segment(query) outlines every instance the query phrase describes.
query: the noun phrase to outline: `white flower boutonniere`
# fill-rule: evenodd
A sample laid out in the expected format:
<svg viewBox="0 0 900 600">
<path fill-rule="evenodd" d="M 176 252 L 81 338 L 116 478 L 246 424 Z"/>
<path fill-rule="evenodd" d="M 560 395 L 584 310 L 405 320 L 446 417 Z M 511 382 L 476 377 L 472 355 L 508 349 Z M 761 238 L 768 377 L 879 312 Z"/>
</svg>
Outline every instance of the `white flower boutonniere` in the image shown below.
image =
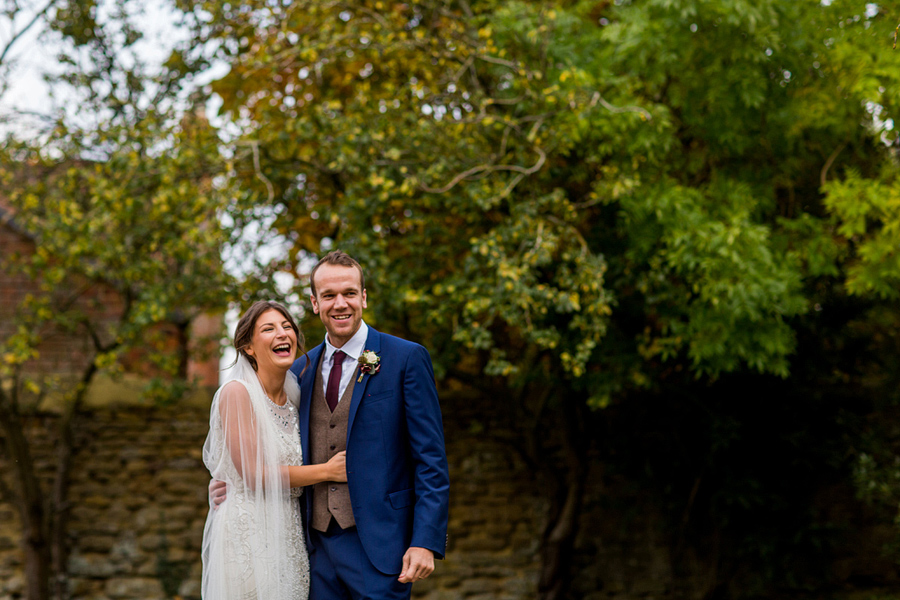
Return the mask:
<svg viewBox="0 0 900 600">
<path fill-rule="evenodd" d="M 360 356 L 358 360 L 360 373 L 357 383 L 362 381 L 364 375 L 367 373 L 377 374 L 380 369 L 380 357 L 373 351 L 369 350 L 365 350 Z"/>
</svg>

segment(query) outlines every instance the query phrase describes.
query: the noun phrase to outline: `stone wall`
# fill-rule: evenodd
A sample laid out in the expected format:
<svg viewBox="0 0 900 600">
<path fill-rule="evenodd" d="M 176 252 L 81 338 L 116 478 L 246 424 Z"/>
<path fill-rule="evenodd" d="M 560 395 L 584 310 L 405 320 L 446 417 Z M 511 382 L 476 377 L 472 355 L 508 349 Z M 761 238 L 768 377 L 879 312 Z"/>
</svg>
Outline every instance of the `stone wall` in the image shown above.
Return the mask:
<svg viewBox="0 0 900 600">
<path fill-rule="evenodd" d="M 73 598 L 100 600 L 198 598 L 201 569 L 199 551 L 207 510 L 206 487 L 209 478 L 201 462 L 201 448 L 208 429 L 208 408 L 155 409 L 131 407 L 114 410 L 97 410 L 81 417 L 72 486 L 70 586 Z M 445 407 L 447 445 L 452 481 L 450 535 L 447 559 L 439 563 L 435 575 L 415 586 L 415 597 L 433 600 L 463 598 L 508 600 L 533 597 L 538 571 L 537 543 L 543 505 L 521 461 L 500 443 L 481 440 L 479 435 L 464 430 Z M 23 585 L 18 516 L 6 498 L 0 502 L 0 600 L 21 599 Z M 28 438 L 37 441 L 38 463 L 43 472 L 51 474 L 53 416 L 30 420 Z M 0 472 L 10 473 L 0 458 Z"/>
<path fill-rule="evenodd" d="M 72 596 L 76 598 L 137 598 L 198 597 L 199 551 L 206 508 L 205 477 L 200 452 L 207 428 L 207 417 L 202 410 L 151 410 L 132 407 L 126 410 L 104 411 L 84 415 L 78 427 L 78 450 L 75 458 L 71 490 L 72 510 L 69 531 L 72 547 L 70 566 Z M 0 598 L 18 598 L 22 588 L 21 567 L 17 527 L 4 518 L 0 537 Z M 32 423 L 29 439 L 36 440 L 46 437 L 51 419 Z M 49 453 L 37 456 L 38 463 L 45 472 L 52 472 Z M 0 507 L 4 517 L 16 516 L 11 506 Z M 33 448 L 49 450 L 50 444 L 37 443 Z"/>
<path fill-rule="evenodd" d="M 70 584 L 73 598 L 99 600 L 199 598 L 200 563 L 199 550 L 207 509 L 206 488 L 209 478 L 201 462 L 201 448 L 208 429 L 208 406 L 152 409 L 136 406 L 96 410 L 81 417 L 71 495 L 72 502 Z M 451 482 L 451 500 L 448 554 L 433 576 L 414 586 L 414 597 L 423 600 L 517 600 L 535 597 L 540 566 L 539 543 L 548 506 L 547 485 L 503 438 L 504 425 L 485 416 L 470 399 L 444 394 L 442 400 Z M 575 573 L 569 598 L 609 600 L 742 597 L 741 590 L 717 591 L 716 560 L 709 557 L 716 543 L 681 544 L 672 534 L 671 517 L 659 504 L 659 495 L 619 474 L 604 471 L 600 456 L 592 456 L 584 507 L 572 560 Z M 899 570 L 881 555 L 881 547 L 892 533 L 889 523 L 880 531 L 862 518 L 854 498 L 824 489 L 817 511 L 844 512 L 854 517 L 853 530 L 859 534 L 822 568 L 828 578 L 810 582 L 811 589 L 830 584 L 832 591 L 846 589 L 848 598 L 863 580 L 872 589 L 897 588 Z M 6 498 L 0 498 L 0 600 L 21 599 L 23 585 L 18 516 Z M 53 416 L 30 419 L 27 434 L 34 444 L 40 469 L 51 474 Z M 9 478 L 10 470 L 0 455 L 0 476 Z M 829 516 L 828 522 L 847 520 Z"/>
</svg>

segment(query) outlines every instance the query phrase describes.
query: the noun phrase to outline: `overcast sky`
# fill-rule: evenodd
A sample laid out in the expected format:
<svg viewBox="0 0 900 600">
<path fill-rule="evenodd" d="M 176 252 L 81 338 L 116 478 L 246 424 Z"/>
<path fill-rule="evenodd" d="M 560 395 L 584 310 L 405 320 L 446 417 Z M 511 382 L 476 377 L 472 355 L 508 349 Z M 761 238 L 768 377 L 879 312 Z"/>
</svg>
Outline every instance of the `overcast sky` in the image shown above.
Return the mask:
<svg viewBox="0 0 900 600">
<path fill-rule="evenodd" d="M 53 101 L 50 97 L 49 90 L 42 77 L 49 70 L 59 68 L 55 57 L 61 48 L 52 42 L 51 36 L 41 34 L 47 31 L 36 24 L 17 41 L 5 61 L 11 61 L 14 67 L 10 74 L 9 86 L 5 94 L 0 97 L 0 113 L 5 114 L 18 111 L 48 113 L 54 108 Z M 144 12 L 135 18 L 145 36 L 136 45 L 137 50 L 145 59 L 162 61 L 167 57 L 173 45 L 183 36 L 174 25 L 175 19 L 169 2 L 165 0 L 151 0 L 130 5 L 135 7 L 140 6 Z M 22 28 L 32 15 L 24 15 L 20 20 L 12 25 L 5 20 L 0 21 L 0 45 L 5 46 L 15 32 Z M 59 102 L 65 99 L 55 99 Z"/>
</svg>

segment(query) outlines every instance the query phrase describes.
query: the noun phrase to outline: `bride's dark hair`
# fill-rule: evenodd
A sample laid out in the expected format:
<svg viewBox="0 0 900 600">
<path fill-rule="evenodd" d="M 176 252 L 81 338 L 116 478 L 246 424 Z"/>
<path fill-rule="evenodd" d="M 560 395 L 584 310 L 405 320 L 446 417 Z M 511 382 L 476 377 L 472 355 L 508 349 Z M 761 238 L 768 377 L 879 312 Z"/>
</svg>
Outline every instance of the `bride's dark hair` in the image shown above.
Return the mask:
<svg viewBox="0 0 900 600">
<path fill-rule="evenodd" d="M 273 309 L 281 313 L 294 329 L 297 340 L 297 356 L 306 354 L 304 337 L 291 314 L 282 304 L 274 301 L 257 301 L 248 309 L 240 319 L 236 327 L 234 339 L 234 346 L 238 353 L 246 358 L 256 372 L 258 368 L 256 359 L 245 351 L 251 345 L 257 319 L 264 313 Z"/>
</svg>

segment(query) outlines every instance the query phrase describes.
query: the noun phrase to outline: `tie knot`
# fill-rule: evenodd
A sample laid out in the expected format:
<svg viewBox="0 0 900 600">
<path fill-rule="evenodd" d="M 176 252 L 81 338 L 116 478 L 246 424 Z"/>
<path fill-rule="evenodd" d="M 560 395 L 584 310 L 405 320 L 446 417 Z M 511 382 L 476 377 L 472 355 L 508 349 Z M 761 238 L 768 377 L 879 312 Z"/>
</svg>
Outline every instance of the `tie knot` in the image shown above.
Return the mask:
<svg viewBox="0 0 900 600">
<path fill-rule="evenodd" d="M 333 363 L 336 364 L 341 364 L 346 356 L 346 352 L 345 354 L 342 350 L 336 350 L 334 354 L 333 355 Z"/>
</svg>

